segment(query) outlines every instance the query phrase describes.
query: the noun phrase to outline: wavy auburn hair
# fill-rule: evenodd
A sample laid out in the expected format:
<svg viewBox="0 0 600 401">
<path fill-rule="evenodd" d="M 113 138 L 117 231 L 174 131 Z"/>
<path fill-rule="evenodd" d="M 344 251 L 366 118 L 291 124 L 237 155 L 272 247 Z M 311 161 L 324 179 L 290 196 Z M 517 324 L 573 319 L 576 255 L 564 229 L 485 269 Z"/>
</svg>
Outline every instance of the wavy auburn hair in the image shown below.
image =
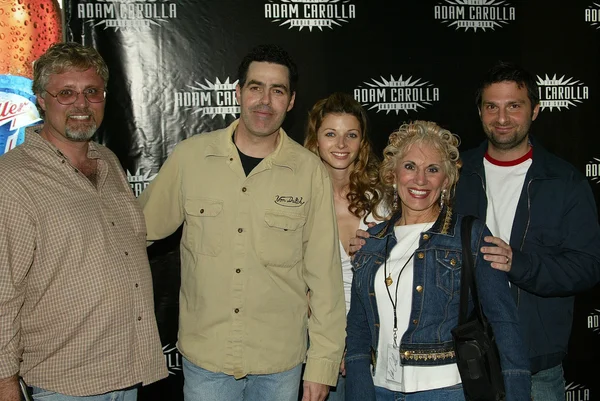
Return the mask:
<svg viewBox="0 0 600 401">
<path fill-rule="evenodd" d="M 382 188 L 379 181 L 378 168 L 379 161 L 374 154 L 367 134 L 368 128 L 367 114 L 363 107 L 349 94 L 338 92 L 316 102 L 309 113 L 304 146 L 315 154 L 319 156 L 318 143 L 318 131 L 325 117 L 330 114 L 346 114 L 354 116 L 359 122 L 361 133 L 360 145 L 357 158 L 354 163 L 354 168 L 349 177 L 349 192 L 347 196 L 349 203 L 348 210 L 357 217 L 365 217 L 372 211 L 376 218 L 382 219 L 376 213 L 376 207 L 381 201 Z"/>
</svg>

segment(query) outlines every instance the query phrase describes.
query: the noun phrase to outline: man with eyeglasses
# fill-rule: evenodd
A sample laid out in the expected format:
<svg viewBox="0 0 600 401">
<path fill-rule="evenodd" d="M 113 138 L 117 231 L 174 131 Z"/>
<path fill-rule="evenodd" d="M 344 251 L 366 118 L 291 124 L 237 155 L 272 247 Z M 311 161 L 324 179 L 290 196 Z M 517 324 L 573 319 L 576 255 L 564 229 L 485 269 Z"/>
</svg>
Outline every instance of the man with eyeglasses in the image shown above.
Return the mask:
<svg viewBox="0 0 600 401">
<path fill-rule="evenodd" d="M 74 43 L 62 43 L 52 46 L 34 65 L 33 89 L 44 124 L 28 128 L 24 143 L 0 157 L 0 401 L 20 401 L 19 376 L 26 382 L 34 400 L 72 401 L 91 396 L 90 401 L 136 401 L 138 387 L 166 377 L 167 373 L 154 314 L 152 281 L 146 250 L 144 218 L 116 156 L 105 147 L 90 140 L 103 120 L 108 67 L 96 50 Z"/>
</svg>

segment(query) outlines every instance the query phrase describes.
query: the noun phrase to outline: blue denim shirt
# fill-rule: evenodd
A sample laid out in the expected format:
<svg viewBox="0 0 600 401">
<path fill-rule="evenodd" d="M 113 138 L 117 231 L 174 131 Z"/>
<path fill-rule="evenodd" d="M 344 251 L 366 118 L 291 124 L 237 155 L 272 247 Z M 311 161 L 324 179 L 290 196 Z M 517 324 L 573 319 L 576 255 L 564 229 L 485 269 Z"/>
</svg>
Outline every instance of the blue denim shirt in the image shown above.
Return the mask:
<svg viewBox="0 0 600 401">
<path fill-rule="evenodd" d="M 462 216 L 453 214 L 450 208 L 444 208 L 431 229 L 421 234 L 419 244 L 414 256 L 414 272 L 412 302 L 409 329 L 401 336 L 400 351 L 402 363 L 406 365 L 429 366 L 456 363 L 451 331 L 458 323 L 462 253 L 460 230 Z M 381 223 L 368 230 L 371 236 L 354 258 L 354 275 L 351 297 L 351 305 L 347 320 L 346 387 L 347 399 L 360 401 L 375 400 L 374 388 L 370 365 L 376 366 L 375 359 L 379 336 L 379 319 L 374 287 L 375 275 L 397 242 L 393 227 L 400 217 L 398 212 L 390 221 Z M 499 351 L 507 396 L 506 401 L 530 401 L 531 381 L 527 351 L 520 334 L 516 305 L 511 295 L 506 273 L 492 268 L 479 251 L 484 244 L 483 237 L 491 234 L 481 221 L 476 220 L 473 226 L 471 245 L 476 271 L 476 282 L 483 311 L 492 326 Z M 471 300 L 469 310 L 473 308 Z M 388 252 L 386 256 L 386 241 Z"/>
</svg>

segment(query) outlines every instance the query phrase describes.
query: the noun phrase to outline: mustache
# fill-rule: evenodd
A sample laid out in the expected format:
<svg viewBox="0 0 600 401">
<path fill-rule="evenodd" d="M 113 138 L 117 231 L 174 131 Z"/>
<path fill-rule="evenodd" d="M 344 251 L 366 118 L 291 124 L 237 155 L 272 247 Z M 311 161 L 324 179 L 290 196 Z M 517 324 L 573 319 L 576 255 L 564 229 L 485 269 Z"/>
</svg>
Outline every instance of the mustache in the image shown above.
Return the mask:
<svg viewBox="0 0 600 401">
<path fill-rule="evenodd" d="M 259 105 L 251 108 L 251 111 L 255 112 L 256 111 L 260 112 L 273 113 L 273 109 L 269 106 L 265 105 Z"/>
<path fill-rule="evenodd" d="M 85 108 L 78 108 L 70 110 L 67 114 L 67 116 L 75 115 L 80 114 L 92 114 L 91 110 L 87 107 Z"/>
</svg>

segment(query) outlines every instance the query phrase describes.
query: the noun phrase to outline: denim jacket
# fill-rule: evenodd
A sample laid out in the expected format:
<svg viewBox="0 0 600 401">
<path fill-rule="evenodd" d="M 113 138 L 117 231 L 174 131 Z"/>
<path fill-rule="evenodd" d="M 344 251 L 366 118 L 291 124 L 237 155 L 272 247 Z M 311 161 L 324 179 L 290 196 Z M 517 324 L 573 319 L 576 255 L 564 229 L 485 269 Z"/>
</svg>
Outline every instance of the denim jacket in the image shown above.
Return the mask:
<svg viewBox="0 0 600 401">
<path fill-rule="evenodd" d="M 445 207 L 431 229 L 422 233 L 414 258 L 414 272 L 412 302 L 409 328 L 402 336 L 400 346 L 401 361 L 404 365 L 429 366 L 456 363 L 451 331 L 458 323 L 462 253 L 460 230 L 462 216 L 453 214 L 450 208 Z M 397 242 L 393 227 L 401 216 L 397 212 L 390 221 L 381 223 L 368 230 L 371 236 L 355 257 L 350 311 L 347 319 L 346 388 L 347 400 L 363 401 L 375 400 L 374 388 L 370 365 L 376 366 L 376 353 L 379 335 L 379 319 L 374 287 L 375 275 Z M 483 238 L 491 233 L 481 221 L 476 220 L 472 228 L 471 251 L 475 262 L 476 282 L 483 311 L 492 326 L 499 351 L 507 396 L 506 401 L 530 401 L 531 380 L 527 350 L 521 338 L 516 306 L 510 292 L 507 276 L 504 272 L 491 268 L 490 263 L 484 260 L 479 248 L 485 244 Z M 474 308 L 470 299 L 469 310 Z M 385 255 L 386 241 L 388 250 Z"/>
</svg>

